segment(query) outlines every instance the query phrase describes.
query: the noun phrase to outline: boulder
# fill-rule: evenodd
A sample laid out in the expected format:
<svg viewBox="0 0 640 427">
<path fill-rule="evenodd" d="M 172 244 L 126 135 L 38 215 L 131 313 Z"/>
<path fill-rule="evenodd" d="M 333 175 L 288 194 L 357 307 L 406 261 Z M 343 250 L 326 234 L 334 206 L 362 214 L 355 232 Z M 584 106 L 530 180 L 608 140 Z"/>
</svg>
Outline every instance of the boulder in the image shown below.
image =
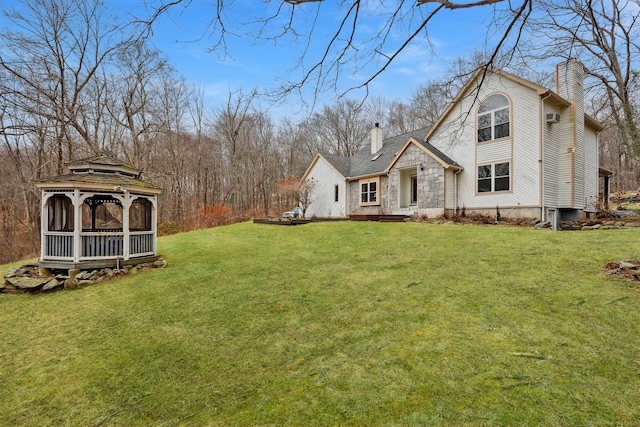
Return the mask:
<svg viewBox="0 0 640 427">
<path fill-rule="evenodd" d="M 55 278 L 51 278 L 43 287 L 42 290 L 45 291 L 51 290 L 55 289 L 64 285 L 64 281 L 59 281 Z"/>
<path fill-rule="evenodd" d="M 64 281 L 64 289 L 75 289 L 79 287 L 79 285 L 78 280 L 74 277 L 73 277 Z"/>
<path fill-rule="evenodd" d="M 624 269 L 633 269 L 640 268 L 640 265 L 637 265 L 633 263 L 624 261 L 621 261 L 619 264 L 619 268 Z"/>
<path fill-rule="evenodd" d="M 37 277 L 12 277 L 6 279 L 8 282 L 17 288 L 31 291 L 36 290 L 40 288 L 48 282 L 49 278 Z"/>
<path fill-rule="evenodd" d="M 93 272 L 85 271 L 81 271 L 81 272 L 75 275 L 75 278 L 80 281 L 83 280 L 89 280 L 92 278 L 93 274 Z"/>
</svg>

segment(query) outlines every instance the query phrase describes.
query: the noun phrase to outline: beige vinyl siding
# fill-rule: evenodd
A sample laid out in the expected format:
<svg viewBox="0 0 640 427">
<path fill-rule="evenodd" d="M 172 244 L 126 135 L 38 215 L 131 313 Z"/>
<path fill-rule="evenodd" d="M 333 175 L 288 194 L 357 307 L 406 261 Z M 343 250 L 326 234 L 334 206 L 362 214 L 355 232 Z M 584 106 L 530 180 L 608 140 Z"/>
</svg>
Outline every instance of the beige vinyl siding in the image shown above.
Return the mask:
<svg viewBox="0 0 640 427">
<path fill-rule="evenodd" d="M 511 129 L 509 138 L 477 144 L 476 127 L 476 116 L 478 104 L 472 105 L 475 97 L 473 95 L 462 98 L 460 103 L 452 110 L 429 142 L 455 159 L 465 170 L 458 175 L 458 208 L 494 208 L 498 206 L 526 206 L 539 205 L 540 182 L 539 157 L 539 97 L 536 91 L 495 74 L 488 74 L 477 98 L 481 101 L 493 93 L 501 93 L 509 98 Z M 477 184 L 477 165 L 505 161 L 510 161 L 510 192 L 476 194 Z M 457 117 L 466 117 L 466 120 L 456 120 Z"/>
<path fill-rule="evenodd" d="M 585 157 L 584 124 L 584 109 L 582 103 L 578 103 L 574 106 L 576 118 L 574 131 L 575 133 L 575 143 L 574 174 L 574 182 L 573 205 L 575 208 L 582 209 L 585 207 Z M 580 86 L 579 91 L 583 90 Z"/>
<path fill-rule="evenodd" d="M 498 159 L 510 159 L 512 152 L 512 139 L 508 139 L 489 143 L 479 144 L 477 147 L 477 158 L 476 160 L 477 164 L 482 164 L 491 163 Z"/>
<path fill-rule="evenodd" d="M 563 148 L 562 133 L 562 122 L 568 120 L 568 115 L 565 110 L 545 104 L 544 113 L 560 114 L 560 123 L 546 123 L 546 121 L 542 124 L 543 138 L 543 162 L 544 174 L 543 197 L 545 206 L 555 207 L 559 206 L 560 202 L 559 192 L 561 187 L 560 182 L 560 170 L 562 166 L 566 170 L 566 160 L 560 157 L 561 151 L 564 149 L 562 156 L 566 157 L 566 147 Z"/>
<path fill-rule="evenodd" d="M 598 168 L 599 164 L 597 136 L 593 130 L 586 128 L 585 131 L 585 164 L 587 168 L 585 171 L 585 195 L 586 205 L 585 210 L 592 212 L 596 212 L 596 205 L 598 198 Z"/>
<path fill-rule="evenodd" d="M 570 108 L 562 109 L 560 122 L 549 126 L 555 127 L 555 131 L 558 137 L 558 144 L 555 148 L 555 154 L 558 162 L 557 179 L 556 207 L 563 208 L 568 208 L 572 207 L 573 177 L 573 160 L 574 156 L 573 149 L 572 127 L 570 113 Z"/>
<path fill-rule="evenodd" d="M 445 203 L 444 208 L 447 209 L 452 209 L 452 210 L 457 208 L 456 203 L 456 182 L 455 171 L 448 169 L 445 172 Z"/>
</svg>

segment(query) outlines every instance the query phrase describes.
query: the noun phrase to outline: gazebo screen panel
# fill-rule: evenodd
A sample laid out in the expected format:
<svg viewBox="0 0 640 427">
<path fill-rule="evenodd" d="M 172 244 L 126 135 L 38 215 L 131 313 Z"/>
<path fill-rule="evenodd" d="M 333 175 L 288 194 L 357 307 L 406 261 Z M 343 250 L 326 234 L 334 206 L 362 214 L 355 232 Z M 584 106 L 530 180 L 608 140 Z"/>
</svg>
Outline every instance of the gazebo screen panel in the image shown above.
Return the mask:
<svg viewBox="0 0 640 427">
<path fill-rule="evenodd" d="M 82 224 L 83 232 L 121 232 L 123 229 L 123 210 L 121 202 L 119 200 L 107 195 L 97 195 L 90 198 L 86 199 L 82 207 Z"/>
<path fill-rule="evenodd" d="M 151 231 L 152 223 L 152 204 L 147 198 L 139 198 L 134 200 L 129 210 L 129 226 L 131 231 Z"/>
<path fill-rule="evenodd" d="M 51 196 L 47 202 L 47 231 L 72 232 L 74 227 L 74 210 L 72 202 L 70 198 L 62 194 Z"/>
</svg>

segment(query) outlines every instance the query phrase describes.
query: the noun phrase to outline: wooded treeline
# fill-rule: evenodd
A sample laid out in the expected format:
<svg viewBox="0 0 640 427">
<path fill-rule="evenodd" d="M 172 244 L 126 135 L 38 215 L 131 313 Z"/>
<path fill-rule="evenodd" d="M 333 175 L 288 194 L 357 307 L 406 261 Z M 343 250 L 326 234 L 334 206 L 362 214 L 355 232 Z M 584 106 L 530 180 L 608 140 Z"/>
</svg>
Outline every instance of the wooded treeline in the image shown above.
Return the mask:
<svg viewBox="0 0 640 427">
<path fill-rule="evenodd" d="M 380 122 L 387 135 L 395 135 L 432 125 L 472 70 L 484 60 L 478 56 L 452 64 L 450 79 L 424 82 L 405 103 L 370 97 L 364 103 L 344 97 L 299 121 L 271 117 L 257 89 L 230 92 L 224 105 L 206 105 L 203 89 L 189 85 L 132 22 L 120 22 L 99 0 L 35 0 L 26 3 L 20 11 L 5 10 L 13 25 L 0 33 L 0 179 L 3 185 L 0 200 L 1 263 L 38 253 L 39 238 L 40 195 L 32 184 L 33 179 L 65 173 L 65 163 L 105 150 L 143 170 L 143 178 L 164 189 L 159 199 L 158 222 L 161 233 L 211 226 L 253 216 L 279 215 L 297 205 L 296 184 L 317 151 L 349 156 L 367 143 L 373 123 Z M 625 114 L 631 114 L 631 125 L 638 124 L 638 72 L 632 69 L 625 94 L 628 106 L 623 106 L 609 89 L 593 90 L 589 112 L 608 126 L 601 136 L 601 164 L 614 172 L 612 188 L 637 190 L 640 174 L 637 128 L 630 129 Z M 549 87 L 548 75 L 539 76 L 521 69 L 518 74 Z M 589 80 L 599 89 L 597 78 Z M 610 96 L 602 98 L 602 90 Z"/>
</svg>

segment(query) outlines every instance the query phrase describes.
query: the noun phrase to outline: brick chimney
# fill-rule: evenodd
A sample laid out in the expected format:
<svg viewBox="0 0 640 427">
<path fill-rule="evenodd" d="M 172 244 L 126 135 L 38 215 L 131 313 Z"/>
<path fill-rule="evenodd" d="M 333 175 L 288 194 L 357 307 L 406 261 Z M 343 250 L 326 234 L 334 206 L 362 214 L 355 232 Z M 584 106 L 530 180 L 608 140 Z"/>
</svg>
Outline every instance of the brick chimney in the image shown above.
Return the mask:
<svg viewBox="0 0 640 427">
<path fill-rule="evenodd" d="M 375 123 L 375 125 L 371 132 L 371 154 L 375 154 L 382 148 L 383 144 L 383 129 L 379 127 L 379 123 Z"/>
</svg>

